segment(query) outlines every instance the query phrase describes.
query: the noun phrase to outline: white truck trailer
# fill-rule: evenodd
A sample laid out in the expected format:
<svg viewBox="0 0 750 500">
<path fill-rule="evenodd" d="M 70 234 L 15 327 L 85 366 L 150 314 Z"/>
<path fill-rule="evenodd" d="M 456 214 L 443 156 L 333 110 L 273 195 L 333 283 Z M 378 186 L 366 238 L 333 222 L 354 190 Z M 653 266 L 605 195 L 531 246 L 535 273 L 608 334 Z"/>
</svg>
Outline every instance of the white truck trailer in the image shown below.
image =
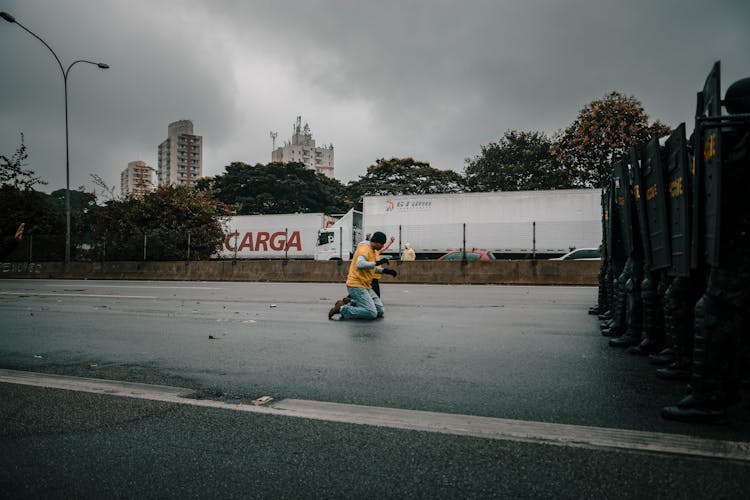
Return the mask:
<svg viewBox="0 0 750 500">
<path fill-rule="evenodd" d="M 315 258 L 319 232 L 327 226 L 333 224 L 334 219 L 322 213 L 311 213 L 309 214 L 291 214 L 235 216 L 228 220 L 223 244 L 216 256 L 220 258 L 255 259 L 311 259 Z"/>
<path fill-rule="evenodd" d="M 435 258 L 450 251 L 472 248 L 490 250 L 499 258 L 545 258 L 559 256 L 574 248 L 599 246 L 601 239 L 601 195 L 598 189 L 553 190 L 392 196 L 367 196 L 363 198 L 362 223 L 362 236 L 379 230 L 397 239 L 384 255 L 397 256 L 406 242 L 411 244 L 419 258 Z M 321 230 L 319 241 L 330 250 L 325 253 L 318 252 L 318 259 L 340 258 L 345 260 L 350 258 L 356 244 L 361 238 L 356 238 L 356 217 L 351 217 L 355 224 L 353 230 L 342 227 L 350 223 L 342 218 L 338 229 L 329 228 Z"/>
</svg>

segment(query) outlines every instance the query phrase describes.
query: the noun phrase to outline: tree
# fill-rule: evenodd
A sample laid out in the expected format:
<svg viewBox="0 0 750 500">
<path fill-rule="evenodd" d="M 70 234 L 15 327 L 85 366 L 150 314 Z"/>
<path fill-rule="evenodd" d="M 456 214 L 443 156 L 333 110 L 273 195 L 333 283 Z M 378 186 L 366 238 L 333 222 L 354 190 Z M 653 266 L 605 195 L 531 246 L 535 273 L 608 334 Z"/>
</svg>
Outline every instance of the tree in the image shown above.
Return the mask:
<svg viewBox="0 0 750 500">
<path fill-rule="evenodd" d="M 9 185 L 17 189 L 32 190 L 34 185 L 39 184 L 43 185 L 47 183 L 38 178 L 32 170 L 24 170 L 25 162 L 28 158 L 27 148 L 24 142 L 24 135 L 21 133 L 21 143 L 19 147 L 10 158 L 4 155 L 0 155 L 0 185 L 4 186 Z"/>
<path fill-rule="evenodd" d="M 31 189 L 19 189 L 10 184 L 5 184 L 0 187 L 0 229 L 3 237 L 13 234 L 20 223 L 25 223 L 24 238 L 27 242 L 33 240 L 33 256 L 35 260 L 60 260 L 64 257 L 65 211 L 50 195 Z M 25 250 L 21 249 L 22 255 L 26 255 Z"/>
<path fill-rule="evenodd" d="M 501 191 L 555 189 L 570 188 L 573 182 L 566 171 L 551 156 L 551 141 L 544 133 L 508 130 L 499 141 L 481 147 L 481 153 L 473 158 L 467 158 L 465 172 L 467 188 L 471 191 Z"/>
<path fill-rule="evenodd" d="M 82 185 L 78 190 L 70 190 L 70 196 L 71 218 L 71 232 L 74 238 L 80 237 L 83 233 L 89 233 L 93 230 L 94 216 L 95 212 L 98 207 L 96 194 L 86 191 Z M 59 205 L 61 210 L 65 210 L 65 189 L 59 189 L 50 193 L 50 197 L 56 201 Z"/>
<path fill-rule="evenodd" d="M 234 162 L 225 167 L 225 172 L 217 176 L 199 179 L 195 186 L 200 190 L 212 190 L 218 199 L 235 209 L 238 215 L 322 212 L 327 213 L 337 213 L 345 211 L 349 208 L 343 196 L 344 187 L 338 180 L 329 178 L 310 169 L 299 163 L 277 163 L 249 165 L 241 162 Z"/>
<path fill-rule="evenodd" d="M 455 193 L 464 191 L 464 184 L 462 176 L 454 171 L 435 169 L 425 162 L 416 161 L 412 158 L 393 158 L 386 160 L 381 158 L 368 168 L 365 175 L 347 185 L 347 192 L 349 199 L 355 201 L 365 195 L 391 195 L 414 194 Z"/>
<path fill-rule="evenodd" d="M 64 249 L 64 231 L 65 223 L 64 212 L 51 196 L 33 189 L 36 184 L 46 184 L 32 170 L 24 168 L 29 155 L 21 133 L 21 144 L 12 156 L 0 155 L 0 229 L 2 237 L 13 235 L 20 223 L 25 223 L 24 238 L 27 242 L 34 239 L 34 257 L 42 255 L 47 259 L 63 258 Z M 23 246 L 15 252 L 22 257 L 26 257 L 27 246 Z"/>
<path fill-rule="evenodd" d="M 576 120 L 563 131 L 555 140 L 551 149 L 552 156 L 571 172 L 576 187 L 603 187 L 608 180 L 613 159 L 626 153 L 631 145 L 641 145 L 655 135 L 660 136 L 668 134 L 671 128 L 659 121 L 649 124 L 649 118 L 640 102 L 636 98 L 613 91 L 602 99 L 594 100 L 580 111 Z"/>
<path fill-rule="evenodd" d="M 115 189 L 115 185 L 111 186 L 108 185 L 101 176 L 95 173 L 89 173 L 90 176 L 94 185 L 102 189 L 102 195 L 106 195 L 110 201 L 116 199 Z"/>
<path fill-rule="evenodd" d="M 144 235 L 146 236 L 147 258 L 154 260 L 187 260 L 188 234 L 190 239 L 190 259 L 203 259 L 211 256 L 223 241 L 223 223 L 228 213 L 227 206 L 212 199 L 211 192 L 204 192 L 182 186 L 161 188 L 140 198 L 130 197 L 121 200 L 109 201 L 105 206 L 98 209 L 95 216 L 95 231 L 99 239 L 105 241 L 105 257 L 110 260 L 139 260 L 143 258 Z"/>
</svg>

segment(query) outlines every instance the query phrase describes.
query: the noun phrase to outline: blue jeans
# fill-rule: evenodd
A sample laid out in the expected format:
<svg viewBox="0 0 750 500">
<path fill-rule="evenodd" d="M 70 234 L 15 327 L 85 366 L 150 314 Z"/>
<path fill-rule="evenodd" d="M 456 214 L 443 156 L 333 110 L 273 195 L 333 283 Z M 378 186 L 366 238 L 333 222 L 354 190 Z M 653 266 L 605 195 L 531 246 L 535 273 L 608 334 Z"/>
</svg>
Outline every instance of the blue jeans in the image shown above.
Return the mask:
<svg viewBox="0 0 750 500">
<path fill-rule="evenodd" d="M 372 289 L 367 289 L 360 287 L 347 287 L 349 297 L 351 298 L 351 302 L 341 307 L 341 316 L 345 319 L 375 319 L 384 315 L 384 310 L 383 305 L 380 299 Z"/>
</svg>

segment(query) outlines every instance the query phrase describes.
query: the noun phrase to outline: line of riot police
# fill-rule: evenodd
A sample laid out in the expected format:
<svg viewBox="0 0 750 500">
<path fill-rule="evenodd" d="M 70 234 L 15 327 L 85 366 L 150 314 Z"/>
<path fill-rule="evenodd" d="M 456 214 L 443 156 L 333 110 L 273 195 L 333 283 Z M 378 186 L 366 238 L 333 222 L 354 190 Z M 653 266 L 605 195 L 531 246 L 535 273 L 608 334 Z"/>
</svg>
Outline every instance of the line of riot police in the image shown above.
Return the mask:
<svg viewBox="0 0 750 500">
<path fill-rule="evenodd" d="M 698 93 L 695 127 L 688 140 L 684 122 L 666 138 L 652 138 L 647 144 L 631 147 L 628 154 L 613 161 L 610 183 L 602 192 L 603 241 L 598 304 L 590 310 L 602 320 L 602 333 L 612 347 L 623 348 L 630 354 L 647 356 L 661 378 L 688 382 L 685 398 L 661 410 L 664 418 L 692 422 L 727 422 L 727 408 L 740 400 L 740 382 L 749 375 L 750 282 L 750 78 L 741 79 L 728 88 L 723 101 L 720 95 L 720 63 L 716 62 L 707 78 L 703 90 Z"/>
</svg>

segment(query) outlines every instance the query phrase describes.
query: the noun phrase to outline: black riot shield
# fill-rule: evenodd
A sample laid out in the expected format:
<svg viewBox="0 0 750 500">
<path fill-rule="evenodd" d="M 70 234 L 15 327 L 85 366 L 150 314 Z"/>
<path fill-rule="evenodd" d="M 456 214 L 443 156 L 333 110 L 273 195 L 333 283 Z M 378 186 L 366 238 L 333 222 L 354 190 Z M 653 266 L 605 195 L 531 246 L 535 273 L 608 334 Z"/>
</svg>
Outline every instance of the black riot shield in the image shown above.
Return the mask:
<svg viewBox="0 0 750 500">
<path fill-rule="evenodd" d="M 607 231 L 609 228 L 609 188 L 607 187 L 602 190 L 601 200 L 602 208 L 602 262 L 606 262 L 609 258 L 609 238 L 607 238 Z"/>
<path fill-rule="evenodd" d="M 671 256 L 671 266 L 668 272 L 669 276 L 678 276 L 685 277 L 689 276 L 691 267 L 690 250 L 691 245 L 690 232 L 691 215 L 690 210 L 690 174 L 687 155 L 688 151 L 684 122 L 672 132 L 665 144 L 666 160 L 666 171 L 669 195 L 668 200 L 670 242 Z"/>
<path fill-rule="evenodd" d="M 635 200 L 635 195 L 636 189 L 640 190 L 636 176 L 636 171 L 640 166 L 637 164 L 634 166 L 629 155 L 623 155 L 622 160 L 624 170 L 627 174 L 628 182 L 628 196 L 627 200 L 629 217 L 631 221 L 632 230 L 631 234 L 633 242 L 633 255 L 639 262 L 644 263 L 644 254 L 642 242 L 642 235 L 640 231 L 640 222 L 636 211 Z"/>
<path fill-rule="evenodd" d="M 691 269 L 698 269 L 704 262 L 703 257 L 704 253 L 703 248 L 703 212 L 704 198 L 702 156 L 701 144 L 697 129 L 694 131 L 690 139 L 690 150 L 689 154 L 690 166 L 691 190 L 691 246 L 690 251 L 691 265 Z M 697 109 L 701 111 L 703 104 L 703 96 L 701 91 L 698 95 L 698 105 Z M 699 116 L 698 112 L 695 116 Z"/>
<path fill-rule="evenodd" d="M 623 249 L 627 256 L 632 256 L 634 248 L 633 228 L 632 211 L 632 205 L 629 185 L 630 185 L 627 167 L 623 160 L 619 159 L 614 161 L 613 168 L 614 192 L 617 212 L 618 212 L 620 236 L 622 241 Z"/>
<path fill-rule="evenodd" d="M 608 208 L 607 212 L 608 216 L 607 221 L 607 244 L 608 256 L 611 262 L 624 262 L 627 258 L 623 247 L 621 233 L 619 212 L 617 208 L 614 184 L 614 176 L 611 176 L 608 191 L 608 198 L 607 202 Z"/>
<path fill-rule="evenodd" d="M 705 81 L 702 93 L 703 97 L 703 103 L 701 111 L 702 116 L 712 117 L 721 116 L 721 101 L 720 78 L 720 62 L 718 61 L 714 63 L 714 64 Z"/>
<path fill-rule="evenodd" d="M 707 78 L 702 92 L 703 102 L 699 110 L 700 115 L 696 117 L 696 133 L 701 150 L 695 152 L 700 163 L 699 170 L 703 172 L 703 221 L 702 225 L 705 259 L 709 265 L 718 266 L 720 259 L 721 221 L 721 188 L 722 184 L 721 173 L 721 130 L 712 119 L 720 117 L 721 113 L 720 84 L 720 63 L 716 62 Z"/>
<path fill-rule="evenodd" d="M 604 191 L 605 200 L 606 206 L 604 214 L 605 224 L 605 234 L 604 232 L 605 245 L 607 249 L 609 257 L 611 258 L 613 246 L 612 227 L 612 221 L 611 210 L 612 206 L 611 201 L 612 194 L 611 183 L 611 179 Z"/>
<path fill-rule="evenodd" d="M 642 175 L 642 169 L 637 146 L 634 145 L 630 147 L 628 159 L 633 179 L 633 202 L 635 206 L 638 223 L 638 228 L 640 236 L 641 251 L 643 255 L 644 263 L 644 267 L 647 271 L 651 269 L 651 260 L 650 237 L 648 231 L 648 219 L 646 210 Z"/>
<path fill-rule="evenodd" d="M 645 190 L 642 194 L 645 198 L 650 247 L 651 251 L 651 270 L 658 270 L 670 267 L 671 261 L 667 207 L 664 170 L 662 158 L 662 149 L 659 144 L 658 138 L 654 137 L 647 144 L 644 158 L 642 162 L 642 176 Z"/>
</svg>

